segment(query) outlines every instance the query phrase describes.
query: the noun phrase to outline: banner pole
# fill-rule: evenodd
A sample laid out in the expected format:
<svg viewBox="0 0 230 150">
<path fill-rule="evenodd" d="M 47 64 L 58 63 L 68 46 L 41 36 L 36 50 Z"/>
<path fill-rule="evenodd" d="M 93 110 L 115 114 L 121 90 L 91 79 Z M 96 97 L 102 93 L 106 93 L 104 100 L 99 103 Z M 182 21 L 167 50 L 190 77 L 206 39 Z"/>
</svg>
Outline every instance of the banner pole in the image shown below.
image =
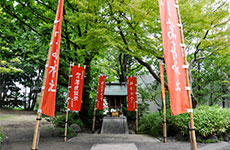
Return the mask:
<svg viewBox="0 0 230 150">
<path fill-rule="evenodd" d="M 51 52 L 51 48 L 52 46 L 50 45 L 47 59 L 46 63 L 45 68 L 43 79 L 43 83 L 42 85 L 40 99 L 38 109 L 36 121 L 34 132 L 32 147 L 32 150 L 37 150 L 38 148 L 40 133 L 40 124 L 42 117 L 42 112 L 41 108 L 43 99 L 45 86 L 47 77 L 48 67 L 47 65 L 49 64 Z M 55 28 L 56 24 L 54 24 L 51 38 L 51 42 L 53 41 L 55 34 Z M 56 21 L 58 17 L 58 13 L 57 12 L 56 15 L 55 19 Z M 58 8 L 59 6 L 58 4 L 57 11 L 58 12 Z"/>
<path fill-rule="evenodd" d="M 39 141 L 40 124 L 42 117 L 42 112 L 41 107 L 43 99 L 44 94 L 44 90 L 47 76 L 48 69 L 47 64 L 49 64 L 51 52 L 51 47 L 50 45 L 48 55 L 45 68 L 43 79 L 43 83 L 42 85 L 40 99 L 38 109 L 36 121 L 34 132 L 32 147 L 32 150 L 37 150 L 38 145 Z M 55 23 L 53 28 L 51 40 L 52 42 L 53 40 L 55 28 Z M 56 20 L 57 18 L 57 14 L 55 19 Z"/>
<path fill-rule="evenodd" d="M 64 138 L 64 142 L 68 141 L 67 140 L 67 136 L 68 126 L 68 116 L 69 108 L 68 110 L 69 100 L 69 89 L 68 90 L 68 96 L 66 104 L 66 114 L 65 127 Z M 71 65 L 72 67 L 72 62 L 70 61 L 69 73 L 68 86 L 69 88 L 70 85 L 71 75 L 70 77 L 72 69 Z"/>
<path fill-rule="evenodd" d="M 138 109 L 136 109 L 136 134 L 138 134 Z"/>
<path fill-rule="evenodd" d="M 196 138 L 194 124 L 193 113 L 192 106 L 192 102 L 190 89 L 188 89 L 187 92 L 189 100 L 189 107 L 190 111 L 189 109 L 190 115 L 190 123 L 191 129 L 189 129 L 191 132 L 192 138 L 192 142 L 191 144 L 193 148 L 193 150 L 197 150 Z M 182 25 L 180 13 L 178 0 L 176 0 L 176 6 L 178 18 L 178 22 L 180 26 L 179 25 L 181 40 L 181 45 L 184 45 L 184 43 L 183 30 Z M 188 66 L 187 59 L 186 51 L 185 50 L 185 46 L 182 46 L 182 50 L 184 55 L 184 62 L 185 66 Z M 189 87 L 190 87 L 188 71 L 188 67 L 185 67 L 186 75 L 186 86 Z"/>
<path fill-rule="evenodd" d="M 96 116 L 96 109 L 97 111 L 96 106 L 95 104 L 93 119 L 92 130 L 93 134 L 95 132 L 95 128 Z"/>
<path fill-rule="evenodd" d="M 163 142 L 166 143 L 167 141 L 167 133 L 166 118 L 166 105 L 165 94 L 164 79 L 164 69 L 163 64 L 161 61 L 159 65 L 160 69 L 160 73 L 161 83 L 162 94 L 163 108 Z"/>
</svg>

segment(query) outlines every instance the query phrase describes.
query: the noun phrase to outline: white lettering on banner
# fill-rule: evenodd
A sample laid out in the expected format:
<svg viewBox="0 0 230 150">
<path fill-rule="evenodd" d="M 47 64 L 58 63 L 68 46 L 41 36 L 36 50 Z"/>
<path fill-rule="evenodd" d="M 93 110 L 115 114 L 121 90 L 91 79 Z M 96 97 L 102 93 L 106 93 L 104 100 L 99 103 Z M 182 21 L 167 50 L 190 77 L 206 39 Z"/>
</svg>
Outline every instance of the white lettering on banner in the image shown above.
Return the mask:
<svg viewBox="0 0 230 150">
<path fill-rule="evenodd" d="M 82 73 L 77 72 L 76 74 L 76 78 L 79 79 L 81 74 Z"/>
<path fill-rule="evenodd" d="M 178 91 L 181 91 L 179 79 L 178 81 L 177 79 L 176 84 L 176 89 L 174 90 Z"/>
<path fill-rule="evenodd" d="M 50 66 L 51 70 L 50 69 L 49 74 L 52 73 L 52 78 L 54 78 L 56 71 L 57 63 L 54 59 L 54 66 Z"/>
<path fill-rule="evenodd" d="M 75 84 L 74 82 L 75 85 L 79 85 L 80 81 L 81 80 L 75 80 Z"/>
<path fill-rule="evenodd" d="M 78 72 L 74 75 L 76 75 L 76 80 L 74 82 L 74 86 L 75 84 L 74 89 L 74 101 L 78 101 L 79 99 L 78 95 L 79 97 L 79 88 L 80 80 L 79 79 L 81 75 L 82 74 Z"/>
<path fill-rule="evenodd" d="M 171 67 L 172 69 L 175 73 L 177 78 L 180 78 L 179 77 L 181 73 L 180 72 L 180 67 L 176 64 L 178 64 L 177 59 L 178 55 L 176 49 L 176 40 L 177 38 L 175 32 L 176 27 L 174 23 L 171 21 L 170 16 L 171 18 L 171 13 L 169 1 L 167 1 L 168 17 L 169 15 L 169 17 L 166 23 L 168 26 L 169 30 L 167 34 L 168 37 L 170 41 L 171 46 L 170 47 L 170 51 L 172 55 L 173 61 L 174 61 L 172 66 Z M 181 91 L 181 84 L 179 80 L 180 79 L 177 79 L 176 83 L 176 87 L 175 91 Z"/>
<path fill-rule="evenodd" d="M 161 0 L 160 4 L 161 2 L 161 5 L 164 5 L 163 0 Z"/>
<path fill-rule="evenodd" d="M 175 41 L 173 41 L 169 43 L 172 43 L 172 46 L 170 52 L 172 53 L 173 59 L 174 60 L 176 60 L 177 56 L 176 49 L 176 45 Z"/>
<path fill-rule="evenodd" d="M 171 12 L 168 0 L 167 3 L 168 14 L 171 18 Z"/>
<path fill-rule="evenodd" d="M 55 38 L 59 32 L 60 31 L 56 31 L 55 34 Z"/>
<path fill-rule="evenodd" d="M 174 61 L 174 66 L 173 64 L 172 68 L 176 74 L 176 76 L 179 76 L 181 74 L 179 70 L 179 67 L 177 65 L 177 61 Z"/>
<path fill-rule="evenodd" d="M 74 89 L 75 91 L 79 89 L 79 86 L 74 86 Z"/>
<path fill-rule="evenodd" d="M 167 34 L 170 40 L 171 39 L 173 38 L 176 39 L 176 34 L 174 32 L 175 26 L 171 20 L 170 19 L 169 17 L 166 23 L 167 25 L 168 23 L 169 27 L 170 30 Z"/>
<path fill-rule="evenodd" d="M 55 20 L 54 22 L 55 24 L 61 21 L 59 20 Z"/>
<path fill-rule="evenodd" d="M 74 91 L 74 95 L 78 95 L 79 91 Z"/>
<path fill-rule="evenodd" d="M 57 61 L 57 52 L 53 52 L 55 53 L 52 53 L 52 55 Z"/>
<path fill-rule="evenodd" d="M 56 89 L 53 89 L 55 85 L 53 80 L 52 78 L 51 83 L 49 83 L 50 86 L 48 90 L 50 92 L 56 92 Z"/>
</svg>

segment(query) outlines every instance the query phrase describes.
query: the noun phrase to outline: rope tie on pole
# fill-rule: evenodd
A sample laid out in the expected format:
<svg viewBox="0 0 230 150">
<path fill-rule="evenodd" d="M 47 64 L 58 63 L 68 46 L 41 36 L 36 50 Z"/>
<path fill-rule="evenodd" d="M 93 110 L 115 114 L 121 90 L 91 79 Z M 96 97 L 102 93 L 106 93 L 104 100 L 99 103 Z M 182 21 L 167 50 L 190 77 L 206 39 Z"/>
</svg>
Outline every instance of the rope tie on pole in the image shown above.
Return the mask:
<svg viewBox="0 0 230 150">
<path fill-rule="evenodd" d="M 186 45 L 182 43 L 179 45 L 184 48 L 185 48 Z"/>
<path fill-rule="evenodd" d="M 193 109 L 188 109 L 187 112 L 193 113 Z"/>
<path fill-rule="evenodd" d="M 185 87 L 185 90 L 190 91 L 191 91 L 191 87 Z"/>
<path fill-rule="evenodd" d="M 188 69 L 189 66 L 187 65 L 182 65 L 182 68 L 187 69 Z"/>
</svg>

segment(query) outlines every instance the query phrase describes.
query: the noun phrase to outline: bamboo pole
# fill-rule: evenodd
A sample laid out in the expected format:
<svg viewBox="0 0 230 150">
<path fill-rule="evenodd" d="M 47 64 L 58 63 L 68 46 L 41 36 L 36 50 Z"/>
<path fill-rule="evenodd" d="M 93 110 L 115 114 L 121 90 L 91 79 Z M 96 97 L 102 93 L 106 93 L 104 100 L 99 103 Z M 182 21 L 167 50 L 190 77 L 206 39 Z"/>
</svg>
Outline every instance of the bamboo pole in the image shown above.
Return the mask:
<svg viewBox="0 0 230 150">
<path fill-rule="evenodd" d="M 136 135 L 138 132 L 138 109 L 136 109 Z"/>
<path fill-rule="evenodd" d="M 193 148 L 193 150 L 197 150 L 196 138 L 194 126 L 194 122 L 193 115 L 192 106 L 191 91 L 189 90 L 187 90 L 187 92 L 189 100 L 190 117 L 190 123 L 191 129 L 190 129 L 192 137 L 192 142 L 191 144 Z M 178 18 L 178 23 L 181 24 L 182 24 L 181 19 L 180 13 L 178 0 L 176 0 L 176 6 Z M 184 63 L 186 67 L 188 65 L 187 60 L 186 52 L 184 46 L 182 46 L 182 50 L 184 55 Z M 188 68 L 185 68 L 186 74 L 186 86 L 189 87 L 190 87 L 189 78 L 188 72 Z M 180 30 L 181 42 L 181 44 L 185 45 L 184 44 L 183 30 L 182 26 L 179 26 Z"/>
<path fill-rule="evenodd" d="M 68 141 L 67 140 L 67 136 L 68 126 L 68 116 L 69 108 L 68 110 L 69 100 L 69 88 L 68 90 L 68 96 L 66 104 L 66 114 L 65 127 L 64 138 L 64 142 Z M 69 72 L 68 87 L 70 86 L 71 79 L 71 75 L 70 77 L 72 71 L 72 67 L 70 66 L 72 66 L 72 62 L 70 62 Z"/>
<path fill-rule="evenodd" d="M 96 109 L 97 111 L 96 107 L 95 105 L 94 112 L 93 120 L 92 129 L 93 134 L 95 132 L 95 128 L 96 116 Z"/>
<path fill-rule="evenodd" d="M 161 85 L 162 93 L 163 109 L 163 142 L 166 143 L 167 141 L 167 133 L 166 118 L 166 105 L 165 94 L 164 79 L 164 69 L 163 64 L 164 63 L 160 62 L 160 71 Z"/>
<path fill-rule="evenodd" d="M 48 68 L 46 65 L 45 68 L 43 79 L 43 83 L 42 85 L 40 99 L 38 109 L 36 121 L 34 132 L 32 147 L 32 150 L 37 150 L 38 148 L 39 139 L 40 135 L 40 124 L 42 117 L 42 113 L 41 108 L 44 94 L 44 90 L 46 82 L 47 76 Z M 46 63 L 47 66 L 49 64 L 51 52 L 51 47 L 53 46 L 50 46 L 49 49 L 48 55 Z M 54 34 L 55 29 L 55 25 L 54 23 L 52 34 L 51 41 L 53 41 L 53 39 L 55 32 Z M 57 14 L 55 20 L 57 20 L 57 16 L 58 18 Z"/>
</svg>

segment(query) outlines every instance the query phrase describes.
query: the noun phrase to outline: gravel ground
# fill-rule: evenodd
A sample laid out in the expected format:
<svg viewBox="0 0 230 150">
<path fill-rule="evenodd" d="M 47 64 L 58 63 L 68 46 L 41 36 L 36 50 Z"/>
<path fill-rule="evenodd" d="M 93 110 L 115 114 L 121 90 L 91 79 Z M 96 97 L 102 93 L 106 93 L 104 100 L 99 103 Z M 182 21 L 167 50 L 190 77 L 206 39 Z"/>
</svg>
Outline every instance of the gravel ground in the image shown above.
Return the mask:
<svg viewBox="0 0 230 150">
<path fill-rule="evenodd" d="M 101 146 L 100 144 L 108 145 L 113 144 L 119 145 L 120 144 L 135 145 L 138 150 L 190 150 L 190 146 L 189 142 L 174 141 L 172 140 L 166 143 L 163 143 L 159 140 L 155 138 L 145 135 L 139 135 L 131 134 L 121 135 L 117 134 L 113 135 L 109 134 L 110 135 L 95 134 L 85 133 L 79 134 L 75 137 L 70 139 L 66 142 L 63 142 L 63 138 L 61 137 L 54 136 L 55 134 L 53 130 L 50 130 L 51 124 L 43 119 L 41 125 L 41 131 L 39 145 L 39 150 L 86 150 L 93 150 L 92 147 Z M 34 112 L 10 111 L 6 111 L 0 110 L 0 127 L 2 127 L 5 134 L 6 135 L 3 141 L 2 146 L 2 150 L 27 150 L 31 149 L 35 120 L 36 116 Z M 226 142 L 218 142 L 220 143 L 206 144 L 198 143 L 198 150 L 230 150 L 230 143 Z"/>
</svg>

